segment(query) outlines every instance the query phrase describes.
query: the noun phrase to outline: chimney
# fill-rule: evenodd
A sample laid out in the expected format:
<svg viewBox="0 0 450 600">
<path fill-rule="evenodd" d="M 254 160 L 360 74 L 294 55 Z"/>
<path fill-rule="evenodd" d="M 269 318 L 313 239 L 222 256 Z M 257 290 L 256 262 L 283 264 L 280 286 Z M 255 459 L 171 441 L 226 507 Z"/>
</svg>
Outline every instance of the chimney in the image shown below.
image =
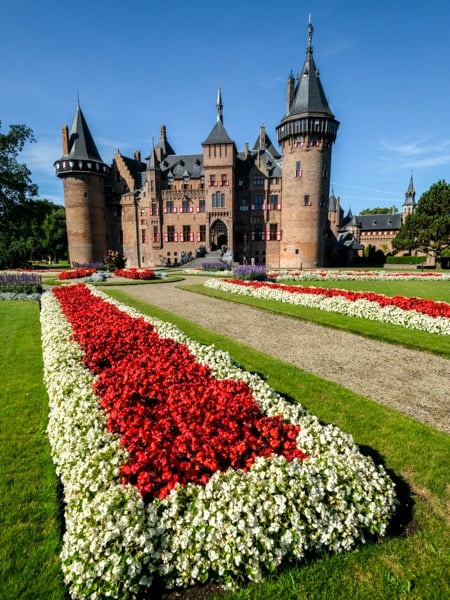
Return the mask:
<svg viewBox="0 0 450 600">
<path fill-rule="evenodd" d="M 62 137 L 63 155 L 65 155 L 69 154 L 69 135 L 68 126 L 66 125 L 62 127 Z"/>
<path fill-rule="evenodd" d="M 259 146 L 259 150 L 261 151 L 265 149 L 265 137 L 266 131 L 264 126 L 262 126 L 260 127 Z"/>
<path fill-rule="evenodd" d="M 288 79 L 287 86 L 286 107 L 286 115 L 289 113 L 291 108 L 294 97 L 294 87 L 295 81 L 291 70 L 291 73 Z"/>
</svg>

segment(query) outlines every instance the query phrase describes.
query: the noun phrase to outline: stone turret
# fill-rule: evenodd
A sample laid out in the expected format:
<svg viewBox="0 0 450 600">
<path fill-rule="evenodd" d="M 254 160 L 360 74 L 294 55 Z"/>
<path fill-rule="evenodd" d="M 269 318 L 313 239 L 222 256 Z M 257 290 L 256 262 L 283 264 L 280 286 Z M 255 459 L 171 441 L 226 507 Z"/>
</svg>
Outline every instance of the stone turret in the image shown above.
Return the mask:
<svg viewBox="0 0 450 600">
<path fill-rule="evenodd" d="M 56 173 L 63 181 L 70 263 L 74 265 L 102 262 L 107 246 L 107 241 L 105 215 L 105 181 L 109 175 L 110 168 L 102 161 L 79 104 L 78 104 L 70 133 L 67 126 L 62 127 L 62 136 L 63 154 L 54 164 Z"/>
<path fill-rule="evenodd" d="M 335 140 L 339 124 L 330 109 L 319 76 L 319 72 L 314 63 L 312 43 L 313 26 L 309 22 L 308 33 L 308 43 L 305 62 L 293 90 L 292 76 L 289 77 L 287 87 L 287 108 L 286 113 L 277 128 L 278 141 L 282 149 L 283 159 L 282 222 L 282 240 L 280 250 L 280 267 L 291 269 L 320 267 L 324 265 L 325 253 L 325 234 L 327 226 L 332 147 Z"/>
</svg>

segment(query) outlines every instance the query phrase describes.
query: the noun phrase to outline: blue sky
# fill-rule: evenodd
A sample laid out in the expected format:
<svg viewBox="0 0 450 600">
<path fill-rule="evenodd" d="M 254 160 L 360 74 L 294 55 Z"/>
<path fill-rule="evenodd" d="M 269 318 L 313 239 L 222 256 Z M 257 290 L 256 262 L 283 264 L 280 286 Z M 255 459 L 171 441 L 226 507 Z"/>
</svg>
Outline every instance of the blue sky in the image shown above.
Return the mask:
<svg viewBox="0 0 450 600">
<path fill-rule="evenodd" d="M 442 0 L 423 2 L 380 0 L 369 2 L 343 0 L 228 1 L 224 3 L 170 1 L 133 3 L 99 0 L 67 3 L 48 0 L 44 3 L 26 0 L 0 6 L 0 109 L 1 133 L 7 133 L 11 124 L 25 124 L 33 129 L 36 140 L 20 157 L 31 168 L 33 181 L 39 185 L 40 197 L 63 204 L 62 183 L 54 175 L 53 163 L 61 154 L 61 126 L 71 126 L 78 98 L 103 160 L 109 164 L 116 149 L 131 157 L 138 148 L 147 157 L 153 138 L 158 141 L 160 126 L 166 125 L 169 141 L 177 153 L 198 153 L 215 122 L 217 86 L 220 81 L 224 107 L 224 125 L 240 151 L 247 141 L 252 147 L 262 124 L 275 144 L 275 129 L 284 115 L 287 78 L 291 69 L 296 77 L 305 59 L 309 13 L 314 27 L 313 54 L 332 111 L 341 124 L 333 151 L 332 186 L 346 212 L 377 206 L 401 208 L 412 172 L 417 198 L 439 179 L 450 181 L 450 1 Z"/>
</svg>

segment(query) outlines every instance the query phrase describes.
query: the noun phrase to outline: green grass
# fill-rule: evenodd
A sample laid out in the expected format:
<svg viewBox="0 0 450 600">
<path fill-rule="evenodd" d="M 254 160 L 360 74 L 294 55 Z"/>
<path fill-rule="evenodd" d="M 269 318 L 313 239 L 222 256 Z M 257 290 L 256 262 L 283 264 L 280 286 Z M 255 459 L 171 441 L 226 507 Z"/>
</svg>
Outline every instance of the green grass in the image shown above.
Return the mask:
<svg viewBox="0 0 450 600">
<path fill-rule="evenodd" d="M 66 598 L 63 584 L 58 556 L 61 542 L 61 530 L 56 478 L 45 431 L 47 420 L 47 397 L 42 378 L 42 366 L 38 302 L 0 302 L 0 338 L 2 342 L 0 355 L 0 462 L 3 471 L 0 480 L 0 596 L 3 600 L 31 599 L 54 600 Z"/>
<path fill-rule="evenodd" d="M 107 293 L 147 314 L 175 323 L 190 337 L 226 350 L 247 370 L 263 374 L 271 386 L 294 402 L 300 402 L 324 422 L 331 422 L 352 435 L 363 450 L 385 465 L 398 485 L 402 508 L 388 539 L 370 544 L 346 555 L 313 557 L 303 565 L 286 568 L 276 577 L 263 584 L 248 587 L 228 596 L 233 599 L 338 600 L 377 600 L 411 598 L 419 600 L 450 598 L 450 557 L 449 478 L 450 436 L 320 378 L 314 376 L 158 308 L 132 298 L 122 289 L 110 287 Z M 42 365 L 37 304 L 29 302 L 0 302 L 0 331 L 3 342 L 0 351 L 0 372 L 2 395 L 0 406 L 2 463 L 4 470 L 0 485 L 2 504 L 1 510 L 0 599 L 64 599 L 65 590 L 59 570 L 60 522 L 58 511 L 57 484 L 45 434 L 47 417 L 46 396 L 42 381 Z M 362 335 L 369 322 L 362 320 Z"/>
</svg>

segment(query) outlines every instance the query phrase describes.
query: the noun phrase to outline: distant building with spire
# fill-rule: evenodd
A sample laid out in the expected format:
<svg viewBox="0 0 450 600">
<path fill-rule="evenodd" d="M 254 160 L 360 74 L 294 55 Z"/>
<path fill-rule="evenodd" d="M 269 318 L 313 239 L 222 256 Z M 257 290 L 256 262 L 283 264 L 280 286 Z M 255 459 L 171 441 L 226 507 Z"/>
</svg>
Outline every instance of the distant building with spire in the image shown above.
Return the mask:
<svg viewBox="0 0 450 600">
<path fill-rule="evenodd" d="M 102 161 L 78 102 L 71 130 L 62 128 L 63 154 L 54 164 L 57 176 L 63 180 L 70 260 L 73 265 L 102 261 L 106 249 L 118 250 L 126 258 L 128 267 L 152 267 L 177 264 L 202 246 L 209 250 L 224 248 L 231 250 L 234 262 L 264 264 L 270 269 L 313 268 L 351 261 L 353 255 L 363 248 L 366 220 L 357 220 L 353 227 L 345 218 L 338 198 L 330 191 L 332 151 L 339 125 L 330 108 L 313 57 L 313 27 L 309 21 L 305 62 L 296 79 L 290 74 L 287 81 L 285 114 L 276 130 L 281 152 L 273 145 L 265 127 L 261 126 L 254 145 L 239 151 L 224 125 L 222 91 L 218 84 L 216 122 L 202 144 L 199 154 L 177 154 L 168 140 L 165 126 L 161 126 L 159 139 L 144 160 L 138 150 L 131 158 L 116 150 L 110 166 Z M 404 209 L 405 215 L 415 203 L 411 178 Z"/>
</svg>

